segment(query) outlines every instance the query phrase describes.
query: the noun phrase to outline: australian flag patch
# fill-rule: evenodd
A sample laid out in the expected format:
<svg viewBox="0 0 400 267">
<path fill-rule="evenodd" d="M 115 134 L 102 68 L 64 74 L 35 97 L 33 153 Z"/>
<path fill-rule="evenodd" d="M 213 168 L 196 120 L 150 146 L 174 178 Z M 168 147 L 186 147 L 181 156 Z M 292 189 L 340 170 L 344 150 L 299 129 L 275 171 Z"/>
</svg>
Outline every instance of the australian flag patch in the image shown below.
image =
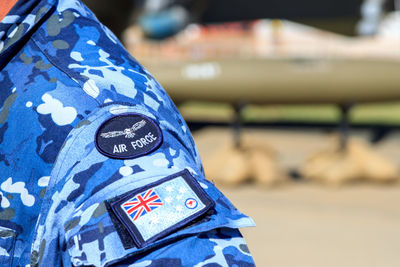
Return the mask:
<svg viewBox="0 0 400 267">
<path fill-rule="evenodd" d="M 146 186 L 129 192 L 121 196 L 108 200 L 109 209 L 117 219 L 129 233 L 137 247 L 141 248 L 175 231 L 201 216 L 214 206 L 212 199 L 208 196 L 190 173 L 186 170 L 167 177 Z"/>
</svg>

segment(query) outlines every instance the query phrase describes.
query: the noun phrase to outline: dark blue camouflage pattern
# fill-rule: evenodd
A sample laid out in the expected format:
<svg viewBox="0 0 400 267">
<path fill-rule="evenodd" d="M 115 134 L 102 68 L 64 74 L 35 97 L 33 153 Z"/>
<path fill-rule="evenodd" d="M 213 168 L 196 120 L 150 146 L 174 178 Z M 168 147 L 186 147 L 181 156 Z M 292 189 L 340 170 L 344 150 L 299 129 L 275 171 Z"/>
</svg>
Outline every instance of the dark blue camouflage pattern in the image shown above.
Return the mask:
<svg viewBox="0 0 400 267">
<path fill-rule="evenodd" d="M 157 82 L 122 46 L 114 35 L 96 19 L 94 15 L 78 0 L 29 0 L 19 2 L 0 23 L 0 88 L 0 258 L 1 266 L 235 266 L 254 266 L 253 261 L 238 228 L 254 225 L 253 221 L 239 211 L 205 178 L 199 156 L 187 126 L 167 94 Z M 189 171 L 216 204 L 212 212 L 177 231 L 140 249 L 133 247 L 126 250 L 106 208 L 105 201 L 185 169 Z M 130 112 L 141 114 L 153 119 L 160 127 L 163 135 L 163 142 L 159 148 L 147 155 L 133 159 L 122 160 L 109 158 L 99 153 L 95 146 L 95 132 L 103 122 L 117 115 Z"/>
</svg>

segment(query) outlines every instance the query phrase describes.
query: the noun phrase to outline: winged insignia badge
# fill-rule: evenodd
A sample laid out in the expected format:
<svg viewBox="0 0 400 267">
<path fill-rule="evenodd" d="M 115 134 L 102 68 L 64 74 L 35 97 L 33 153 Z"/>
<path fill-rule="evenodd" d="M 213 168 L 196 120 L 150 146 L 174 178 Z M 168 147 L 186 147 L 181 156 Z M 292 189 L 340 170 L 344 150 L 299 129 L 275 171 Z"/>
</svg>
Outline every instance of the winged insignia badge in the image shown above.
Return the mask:
<svg viewBox="0 0 400 267">
<path fill-rule="evenodd" d="M 106 138 L 111 138 L 120 136 L 125 135 L 125 138 L 133 138 L 135 135 L 135 131 L 136 131 L 143 127 L 146 123 L 146 121 L 144 120 L 142 120 L 134 124 L 133 125 L 133 126 L 122 131 L 113 131 L 105 133 L 101 133 L 101 137 Z"/>
</svg>

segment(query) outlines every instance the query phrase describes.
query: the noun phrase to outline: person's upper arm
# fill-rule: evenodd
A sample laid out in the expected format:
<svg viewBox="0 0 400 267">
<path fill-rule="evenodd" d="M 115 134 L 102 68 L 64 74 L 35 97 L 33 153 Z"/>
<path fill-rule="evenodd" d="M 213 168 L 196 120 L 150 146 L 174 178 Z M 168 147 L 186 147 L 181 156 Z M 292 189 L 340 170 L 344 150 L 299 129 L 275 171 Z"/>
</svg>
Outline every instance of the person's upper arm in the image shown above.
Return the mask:
<svg viewBox="0 0 400 267">
<path fill-rule="evenodd" d="M 118 262 L 131 257 L 137 257 L 155 249 L 168 246 L 187 236 L 192 236 L 218 228 L 236 228 L 253 225 L 252 221 L 233 207 L 230 203 L 204 176 L 194 147 L 190 147 L 191 137 L 184 123 L 179 128 L 169 122 L 170 118 L 165 118 L 142 106 L 113 103 L 95 110 L 70 133 L 56 161 L 45 198 L 34 248 L 40 257 L 36 260 L 57 265 L 61 261 L 65 264 L 102 266 Z M 165 251 L 164 256 L 168 256 L 169 251 Z"/>
</svg>

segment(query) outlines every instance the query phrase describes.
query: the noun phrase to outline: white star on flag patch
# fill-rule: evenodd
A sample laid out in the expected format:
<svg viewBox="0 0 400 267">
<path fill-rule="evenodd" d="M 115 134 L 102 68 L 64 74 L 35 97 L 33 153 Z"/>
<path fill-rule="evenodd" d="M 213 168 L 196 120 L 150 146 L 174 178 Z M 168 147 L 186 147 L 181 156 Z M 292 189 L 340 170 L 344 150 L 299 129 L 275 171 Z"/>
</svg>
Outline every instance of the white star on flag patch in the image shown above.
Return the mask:
<svg viewBox="0 0 400 267">
<path fill-rule="evenodd" d="M 111 211 L 115 214 L 119 221 L 126 229 L 129 233 L 137 247 L 143 247 L 160 238 L 184 226 L 205 213 L 215 204 L 188 171 L 185 170 L 138 189 L 132 191 L 108 201 Z"/>
</svg>

